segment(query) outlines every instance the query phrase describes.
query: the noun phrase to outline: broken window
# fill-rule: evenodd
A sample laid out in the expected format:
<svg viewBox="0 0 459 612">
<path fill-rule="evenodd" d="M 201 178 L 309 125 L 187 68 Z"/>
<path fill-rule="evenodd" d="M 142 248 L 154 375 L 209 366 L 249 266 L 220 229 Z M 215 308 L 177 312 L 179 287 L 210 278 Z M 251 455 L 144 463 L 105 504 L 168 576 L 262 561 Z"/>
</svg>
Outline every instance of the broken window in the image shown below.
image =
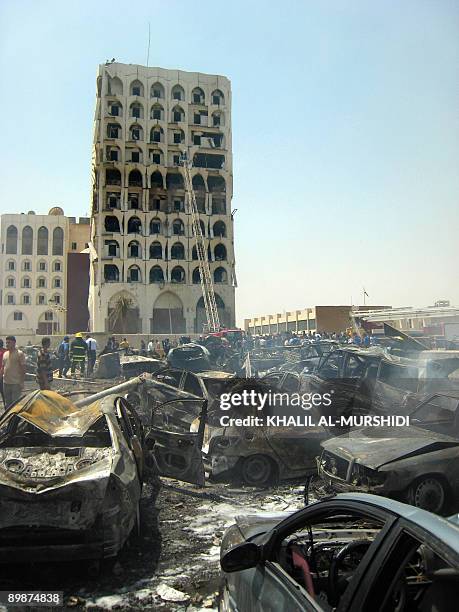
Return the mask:
<svg viewBox="0 0 459 612">
<path fill-rule="evenodd" d="M 181 133 L 179 132 L 174 132 L 173 136 L 173 140 L 174 144 L 180 144 L 182 140 Z"/>
<path fill-rule="evenodd" d="M 160 126 L 155 126 L 155 127 L 151 129 L 150 136 L 150 141 L 153 142 L 162 142 L 163 138 L 163 130 Z"/>
<path fill-rule="evenodd" d="M 142 131 L 140 127 L 138 126 L 133 126 L 130 131 L 131 135 L 131 140 L 136 141 L 138 141 L 142 139 Z"/>
<path fill-rule="evenodd" d="M 132 151 L 131 156 L 131 161 L 135 163 L 139 163 L 140 161 L 140 152 L 136 151 Z"/>
<path fill-rule="evenodd" d="M 105 282 L 119 282 L 119 271 L 117 266 L 115 265 L 109 264 L 105 264 L 104 267 L 104 278 Z"/>
<path fill-rule="evenodd" d="M 120 197 L 115 194 L 108 194 L 107 205 L 107 207 L 111 209 L 120 207 L 119 198 Z"/>
<path fill-rule="evenodd" d="M 225 245 L 221 244 L 217 244 L 214 250 L 215 261 L 222 261 L 226 260 L 227 256 L 226 248 Z"/>
<path fill-rule="evenodd" d="M 192 280 L 193 284 L 198 284 L 201 282 L 200 278 L 200 274 L 199 267 L 196 267 L 193 271 L 192 276 Z"/>
<path fill-rule="evenodd" d="M 136 266 L 131 266 L 128 271 L 128 275 L 127 282 L 140 282 L 141 280 L 141 275 L 140 270 L 141 269 Z"/>
<path fill-rule="evenodd" d="M 142 187 L 142 176 L 139 170 L 132 170 L 129 174 L 128 181 L 128 185 L 131 186 L 138 187 Z"/>
<path fill-rule="evenodd" d="M 172 269 L 171 274 L 171 283 L 185 283 L 185 273 L 184 269 L 180 266 L 177 266 Z"/>
<path fill-rule="evenodd" d="M 213 229 L 213 233 L 214 237 L 225 237 L 226 235 L 226 227 L 224 222 L 222 221 L 218 221 L 214 224 Z"/>
<path fill-rule="evenodd" d="M 226 185 L 225 180 L 222 176 L 218 175 L 210 175 L 208 178 L 208 185 L 209 191 L 213 193 L 218 192 L 226 192 Z"/>
<path fill-rule="evenodd" d="M 173 204 L 173 208 L 174 212 L 184 212 L 184 201 L 181 199 L 174 199 Z"/>
<path fill-rule="evenodd" d="M 142 111 L 143 109 L 141 105 L 137 103 L 131 105 L 131 117 L 136 118 L 141 118 L 142 116 Z"/>
<path fill-rule="evenodd" d="M 143 84 L 138 80 L 136 80 L 131 83 L 130 91 L 130 95 L 135 96 L 143 96 Z"/>
<path fill-rule="evenodd" d="M 140 245 L 137 241 L 133 241 L 129 243 L 128 248 L 128 257 L 135 258 L 141 257 L 140 256 Z"/>
<path fill-rule="evenodd" d="M 204 104 L 205 102 L 205 96 L 204 92 L 201 88 L 197 87 L 193 89 L 192 94 L 192 99 L 194 104 Z"/>
<path fill-rule="evenodd" d="M 152 162 L 155 164 L 161 164 L 161 157 L 160 153 L 152 153 Z"/>
<path fill-rule="evenodd" d="M 179 164 L 180 166 L 180 155 L 173 155 L 173 164 L 178 166 Z"/>
<path fill-rule="evenodd" d="M 176 219 L 173 223 L 172 227 L 173 231 L 173 235 L 184 235 L 185 231 L 183 222 L 180 219 Z"/>
<path fill-rule="evenodd" d="M 193 136 L 193 144 L 196 145 L 200 146 L 201 144 L 201 135 L 195 134 Z"/>
<path fill-rule="evenodd" d="M 118 161 L 118 150 L 114 148 L 110 148 L 109 151 L 109 160 L 112 161 Z"/>
<path fill-rule="evenodd" d="M 160 234 L 161 232 L 161 223 L 159 219 L 155 218 L 150 223 L 150 234 Z"/>
<path fill-rule="evenodd" d="M 118 124 L 108 124 L 107 129 L 107 138 L 114 139 L 120 138 L 119 137 L 120 132 L 121 128 Z"/>
<path fill-rule="evenodd" d="M 193 158 L 193 165 L 196 167 L 215 169 L 224 169 L 225 156 L 205 153 L 196 153 Z"/>
<path fill-rule="evenodd" d="M 214 127 L 218 127 L 222 125 L 221 118 L 221 114 L 219 113 L 214 113 L 212 116 L 212 123 Z"/>
<path fill-rule="evenodd" d="M 193 189 L 196 191 L 204 191 L 206 190 L 205 183 L 203 177 L 199 174 L 197 174 L 193 176 L 192 183 Z"/>
<path fill-rule="evenodd" d="M 180 190 L 184 189 L 184 183 L 182 175 L 178 172 L 168 172 L 166 176 L 166 188 L 173 190 Z"/>
<path fill-rule="evenodd" d="M 161 173 L 157 171 L 156 171 L 152 174 L 151 179 L 151 187 L 154 188 L 158 188 L 162 189 L 163 187 L 163 177 Z"/>
<path fill-rule="evenodd" d="M 118 257 L 119 247 L 118 242 L 109 240 L 105 242 L 106 252 L 109 257 Z"/>
<path fill-rule="evenodd" d="M 171 259 L 175 259 L 180 260 L 185 259 L 185 251 L 184 246 L 180 243 L 175 243 L 171 248 Z"/>
<path fill-rule="evenodd" d="M 132 233 L 141 234 L 142 232 L 142 225 L 140 219 L 137 217 L 131 217 L 128 222 L 127 233 Z"/>
<path fill-rule="evenodd" d="M 212 104 L 215 105 L 220 105 L 224 104 L 224 98 L 223 93 L 219 90 L 218 89 L 211 93 L 212 100 Z"/>
<path fill-rule="evenodd" d="M 128 194 L 128 208 L 131 209 L 139 209 L 139 199 L 137 194 Z"/>
<path fill-rule="evenodd" d="M 162 247 L 161 243 L 157 242 L 153 242 L 150 246 L 149 252 L 150 256 L 150 259 L 162 259 Z"/>
<path fill-rule="evenodd" d="M 105 219 L 105 224 L 104 222 L 105 230 L 106 232 L 115 233 L 119 233 L 120 231 L 120 227 L 118 218 L 114 216 L 106 216 Z"/>
<path fill-rule="evenodd" d="M 194 113 L 194 124 L 199 125 L 201 124 L 201 117 L 200 113 Z"/>
<path fill-rule="evenodd" d="M 172 99 L 177 100 L 184 100 L 184 89 L 179 85 L 175 85 L 172 89 Z"/>
<path fill-rule="evenodd" d="M 163 271 L 160 266 L 153 266 L 150 271 L 149 275 L 149 279 L 150 283 L 164 283 L 164 276 Z"/>
<path fill-rule="evenodd" d="M 106 171 L 106 184 L 109 185 L 121 185 L 121 174 L 119 170 L 114 168 L 107 168 Z"/>
<path fill-rule="evenodd" d="M 113 116 L 120 116 L 120 104 L 118 103 L 112 103 L 110 107 L 110 114 Z"/>
</svg>

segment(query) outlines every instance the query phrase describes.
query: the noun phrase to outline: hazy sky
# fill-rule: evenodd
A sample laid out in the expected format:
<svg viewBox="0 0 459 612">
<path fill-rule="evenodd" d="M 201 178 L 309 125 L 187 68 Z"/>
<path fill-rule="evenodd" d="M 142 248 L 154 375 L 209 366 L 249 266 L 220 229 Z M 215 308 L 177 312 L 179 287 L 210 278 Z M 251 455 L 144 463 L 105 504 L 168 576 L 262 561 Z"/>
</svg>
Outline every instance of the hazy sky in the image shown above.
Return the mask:
<svg viewBox="0 0 459 612">
<path fill-rule="evenodd" d="M 459 305 L 458 245 L 459 211 L 459 4 L 456 0 L 332 1 L 231 1 L 139 0 L 133 3 L 110 1 L 86 2 L 0 0 L 0 59 L 1 85 L 0 212 L 19 212 L 33 209 L 42 214 L 57 203 L 70 215 L 88 215 L 96 66 L 112 56 L 124 63 L 145 64 L 149 21 L 152 31 L 150 65 L 227 75 L 232 81 L 233 108 L 234 192 L 238 320 L 272 311 L 280 312 L 320 304 L 360 303 L 364 284 L 371 303 L 422 306 L 444 297 Z"/>
</svg>

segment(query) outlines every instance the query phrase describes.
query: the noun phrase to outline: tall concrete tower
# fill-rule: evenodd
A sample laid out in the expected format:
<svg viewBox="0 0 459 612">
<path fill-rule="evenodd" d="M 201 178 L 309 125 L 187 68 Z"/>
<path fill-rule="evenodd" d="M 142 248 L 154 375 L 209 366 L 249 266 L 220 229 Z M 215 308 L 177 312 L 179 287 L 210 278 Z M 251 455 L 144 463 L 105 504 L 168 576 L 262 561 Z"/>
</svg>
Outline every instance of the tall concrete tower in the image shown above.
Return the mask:
<svg viewBox="0 0 459 612">
<path fill-rule="evenodd" d="M 185 151 L 193 161 L 192 178 L 200 216 L 200 224 L 208 246 L 208 254 L 222 325 L 233 326 L 235 321 L 234 295 L 235 291 L 233 224 L 231 213 L 232 187 L 231 88 L 227 77 L 115 63 L 99 65 L 94 130 L 91 242 L 91 274 L 89 305 L 92 330 L 118 333 L 173 334 L 201 333 L 206 319 L 201 290 L 198 263 L 180 156 Z"/>
</svg>

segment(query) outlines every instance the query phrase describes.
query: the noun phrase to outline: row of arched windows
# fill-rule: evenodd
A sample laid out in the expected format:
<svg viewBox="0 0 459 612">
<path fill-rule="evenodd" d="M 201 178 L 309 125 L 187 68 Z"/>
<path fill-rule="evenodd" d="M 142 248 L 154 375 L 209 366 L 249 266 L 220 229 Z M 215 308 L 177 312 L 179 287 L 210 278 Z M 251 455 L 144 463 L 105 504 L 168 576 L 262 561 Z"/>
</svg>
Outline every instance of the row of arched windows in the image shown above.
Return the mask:
<svg viewBox="0 0 459 612">
<path fill-rule="evenodd" d="M 186 118 L 185 110 L 179 105 L 175 105 L 170 112 L 169 120 L 172 123 L 184 122 Z M 164 121 L 166 116 L 164 108 L 161 104 L 157 103 L 151 106 L 149 115 L 151 120 Z M 145 115 L 143 105 L 138 102 L 133 102 L 129 108 L 129 117 L 135 119 L 144 119 Z M 123 105 L 118 101 L 113 101 L 109 103 L 109 115 L 113 117 L 123 117 Z M 224 113 L 219 110 L 211 112 L 211 120 L 209 124 L 213 127 L 219 127 L 224 125 Z M 196 125 L 202 125 L 207 126 L 207 113 L 205 112 L 204 119 L 201 113 L 195 113 L 193 116 L 193 123 Z"/>
<path fill-rule="evenodd" d="M 161 171 L 157 170 L 151 174 L 150 181 L 150 187 L 155 188 L 173 190 L 185 190 L 184 178 L 180 172 L 168 172 L 164 178 Z M 192 177 L 192 183 L 194 191 L 207 191 L 211 193 L 222 193 L 226 192 L 226 183 L 224 178 L 219 175 L 210 175 L 207 179 L 207 189 L 206 183 L 202 175 L 197 174 Z M 119 168 L 107 168 L 105 172 L 106 185 L 122 185 L 122 176 Z M 132 169 L 127 176 L 127 186 L 142 187 L 144 183 L 142 173 L 136 169 Z"/>
<path fill-rule="evenodd" d="M 154 241 L 149 248 L 149 259 L 164 259 L 168 259 L 168 246 L 163 247 L 160 242 Z M 182 260 L 186 259 L 186 255 L 185 246 L 179 242 L 175 242 L 170 249 L 170 259 Z M 142 258 L 142 249 L 141 244 L 137 241 L 131 241 L 128 245 L 128 258 Z M 105 243 L 107 256 L 116 257 L 120 257 L 120 250 L 119 243 L 115 240 L 107 240 Z M 227 257 L 226 247 L 222 244 L 217 244 L 214 250 L 214 261 L 224 261 Z M 192 259 L 197 260 L 198 258 L 196 246 L 192 247 Z M 208 259 L 211 260 L 211 252 L 209 246 L 208 251 Z"/>
<path fill-rule="evenodd" d="M 33 281 L 30 277 L 24 276 L 20 281 L 20 286 L 23 288 L 32 288 Z M 47 288 L 48 283 L 47 278 L 43 276 L 39 276 L 36 281 L 36 288 Z M 16 278 L 13 276 L 7 276 L 5 280 L 5 287 L 10 288 L 16 288 Z M 54 288 L 59 288 L 63 287 L 63 282 L 61 277 L 54 277 L 51 282 L 51 286 Z"/>
<path fill-rule="evenodd" d="M 106 215 L 104 223 L 104 228 L 106 232 L 113 233 L 120 233 L 121 229 L 119 218 L 112 215 Z M 127 225 L 127 234 L 142 234 L 142 223 L 138 216 L 133 216 L 129 218 Z M 150 221 L 149 228 L 150 235 L 162 234 L 162 222 L 157 216 Z M 178 236 L 185 235 L 185 225 L 181 219 L 175 219 L 172 223 L 172 235 Z M 216 221 L 213 226 L 213 237 L 226 237 L 226 224 L 222 221 Z M 200 228 L 204 237 L 206 234 L 204 222 L 200 219 Z"/>
<path fill-rule="evenodd" d="M 104 269 L 104 278 L 105 282 L 120 282 L 120 274 L 118 266 L 113 264 L 105 264 Z M 184 268 L 180 266 L 176 266 L 171 269 L 169 278 L 171 283 L 186 284 L 186 274 Z M 155 265 L 149 270 L 149 283 L 165 283 L 165 275 L 161 266 Z M 142 283 L 142 273 L 139 266 L 133 265 L 128 268 L 127 275 L 127 283 Z M 213 277 L 215 283 L 219 284 L 228 283 L 228 278 L 227 271 L 223 267 L 219 267 L 214 270 Z M 192 284 L 200 284 L 200 277 L 199 266 L 192 271 Z"/>
<path fill-rule="evenodd" d="M 49 229 L 43 226 L 37 230 L 36 255 L 48 255 L 49 247 Z M 21 250 L 21 254 L 26 255 L 30 255 L 34 254 L 33 243 L 33 230 L 31 226 L 26 226 L 22 229 Z M 6 254 L 18 254 L 18 230 L 16 226 L 11 225 L 7 228 L 6 237 Z M 64 231 L 60 226 L 53 229 L 52 238 L 52 255 L 64 255 Z"/>
<path fill-rule="evenodd" d="M 108 80 L 108 95 L 117 95 L 122 96 L 124 89 L 123 84 L 120 78 L 115 77 Z M 145 97 L 145 89 L 144 85 L 140 80 L 136 79 L 129 84 L 129 96 Z M 191 92 L 191 97 L 189 101 L 193 104 L 201 105 L 206 104 L 206 98 L 204 90 L 199 87 L 195 87 Z M 165 87 L 159 82 L 155 82 L 150 88 L 150 98 L 165 99 Z M 186 101 L 185 90 L 181 85 L 177 84 L 171 88 L 171 100 Z M 225 102 L 225 98 L 223 93 L 220 89 L 216 89 L 211 92 L 209 102 L 213 105 L 217 105 L 222 106 Z"/>
<path fill-rule="evenodd" d="M 32 271 L 33 266 L 31 260 L 25 260 L 21 262 L 21 267 L 22 271 Z M 61 261 L 53 261 L 51 268 L 53 272 L 63 272 L 63 265 Z M 11 272 L 12 271 L 16 271 L 17 266 L 15 260 L 11 259 L 6 261 L 6 270 Z M 36 265 L 36 271 L 47 271 L 47 262 L 43 260 L 39 260 Z"/>
<path fill-rule="evenodd" d="M 32 297 L 29 293 L 25 293 L 20 296 L 19 303 L 23 305 L 32 305 Z M 10 293 L 6 293 L 4 300 L 4 305 L 16 305 L 16 296 Z M 36 305 L 48 305 L 48 299 L 45 294 L 38 294 L 36 300 Z M 57 293 L 52 296 L 51 301 L 55 304 L 62 304 L 62 296 Z"/>
</svg>

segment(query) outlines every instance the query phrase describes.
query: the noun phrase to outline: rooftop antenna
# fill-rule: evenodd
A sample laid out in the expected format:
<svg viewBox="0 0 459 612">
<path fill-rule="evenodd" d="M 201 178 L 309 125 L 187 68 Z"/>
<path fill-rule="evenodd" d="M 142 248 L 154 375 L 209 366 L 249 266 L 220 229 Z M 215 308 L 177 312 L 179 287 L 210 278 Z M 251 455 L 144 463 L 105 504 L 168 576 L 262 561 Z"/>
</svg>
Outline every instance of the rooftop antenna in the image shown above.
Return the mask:
<svg viewBox="0 0 459 612">
<path fill-rule="evenodd" d="M 148 24 L 148 41 L 147 54 L 147 58 L 146 65 L 148 68 L 149 64 L 150 44 L 150 33 L 151 35 L 150 26 L 150 21 Z"/>
</svg>

